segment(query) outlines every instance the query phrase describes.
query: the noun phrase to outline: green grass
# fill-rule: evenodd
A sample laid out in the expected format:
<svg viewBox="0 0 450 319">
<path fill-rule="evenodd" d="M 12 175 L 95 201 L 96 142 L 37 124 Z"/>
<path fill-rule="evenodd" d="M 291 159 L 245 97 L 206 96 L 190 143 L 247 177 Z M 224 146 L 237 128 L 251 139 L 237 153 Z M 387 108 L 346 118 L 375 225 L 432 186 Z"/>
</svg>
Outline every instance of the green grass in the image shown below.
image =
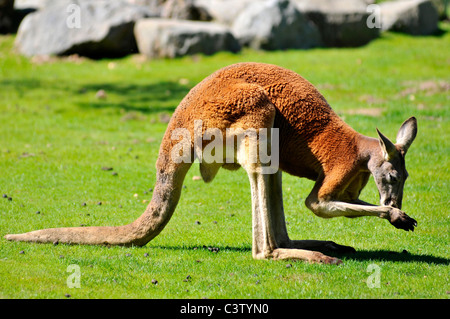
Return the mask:
<svg viewBox="0 0 450 319">
<path fill-rule="evenodd" d="M 441 36 L 415 37 L 389 33 L 362 48 L 272 52 L 245 51 L 236 55 L 221 53 L 210 57 L 198 56 L 172 60 L 143 61 L 134 56 L 118 60 L 99 61 L 59 59 L 39 64 L 13 53 L 13 36 L 0 37 L 0 195 L 7 194 L 12 200 L 0 198 L 0 298 L 65 298 L 66 293 L 75 298 L 449 298 L 449 280 L 449 142 L 450 26 L 442 25 L 445 31 Z M 118 225 L 131 222 L 143 212 L 155 181 L 155 165 L 160 141 L 167 125 L 165 120 L 190 88 L 218 68 L 241 61 L 256 61 L 276 64 L 297 71 L 318 87 L 333 107 L 353 128 L 366 135 L 375 136 L 377 127 L 393 140 L 401 123 L 414 114 L 419 121 L 419 133 L 406 158 L 410 177 L 405 187 L 404 210 L 419 222 L 415 233 L 395 229 L 386 221 L 374 218 L 345 219 L 320 219 L 307 210 L 303 203 L 313 184 L 307 180 L 284 175 L 284 196 L 288 230 L 292 239 L 324 239 L 355 247 L 358 253 L 341 257 L 345 263 L 336 267 L 289 261 L 258 261 L 251 258 L 251 208 L 249 184 L 244 171 L 230 172 L 222 170 L 211 184 L 191 180 L 199 172 L 195 164 L 188 174 L 180 202 L 172 219 L 160 235 L 143 248 L 49 245 L 9 242 L 3 239 L 3 235 L 51 227 L 89 225 Z M 69 288 L 67 267 L 73 264 L 80 266 L 80 288 Z M 367 282 L 372 273 L 366 271 L 371 263 L 380 267 L 380 288 L 369 288 Z M 363 200 L 378 203 L 377 191 L 372 180 L 362 194 Z M 107 99 L 96 99 L 96 91 L 106 90 Z M 104 166 L 113 167 L 116 174 L 103 170 Z M 206 247 L 219 247 L 219 252 L 212 252 Z"/>
</svg>

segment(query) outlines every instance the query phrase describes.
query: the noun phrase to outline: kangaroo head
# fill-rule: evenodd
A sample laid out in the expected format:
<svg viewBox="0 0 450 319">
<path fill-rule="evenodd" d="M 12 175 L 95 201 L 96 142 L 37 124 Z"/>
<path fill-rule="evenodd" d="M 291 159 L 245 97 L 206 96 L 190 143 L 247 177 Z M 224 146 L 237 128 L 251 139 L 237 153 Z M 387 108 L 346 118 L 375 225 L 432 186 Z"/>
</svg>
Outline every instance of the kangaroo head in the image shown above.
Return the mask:
<svg viewBox="0 0 450 319">
<path fill-rule="evenodd" d="M 405 156 L 409 147 L 415 139 L 417 132 L 417 122 L 415 117 L 411 117 L 402 124 L 397 134 L 395 145 L 377 129 L 381 151 L 377 151 L 370 164 L 369 168 L 374 177 L 380 196 L 380 205 L 391 206 L 401 210 L 404 184 L 408 176 L 405 164 Z"/>
</svg>

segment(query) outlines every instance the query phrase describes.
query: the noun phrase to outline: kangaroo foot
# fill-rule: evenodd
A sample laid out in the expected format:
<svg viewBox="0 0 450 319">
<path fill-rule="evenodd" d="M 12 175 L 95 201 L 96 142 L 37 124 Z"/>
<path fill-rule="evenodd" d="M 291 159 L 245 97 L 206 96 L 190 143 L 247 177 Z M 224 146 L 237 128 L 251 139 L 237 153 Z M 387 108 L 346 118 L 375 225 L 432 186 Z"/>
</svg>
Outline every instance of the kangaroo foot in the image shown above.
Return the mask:
<svg viewBox="0 0 450 319">
<path fill-rule="evenodd" d="M 311 263 L 317 263 L 333 265 L 338 265 L 343 262 L 338 258 L 332 257 L 325 255 L 320 252 L 301 249 L 293 249 L 279 248 L 274 250 L 272 254 L 273 258 L 277 260 L 290 259 L 294 259 L 307 261 Z"/>
</svg>

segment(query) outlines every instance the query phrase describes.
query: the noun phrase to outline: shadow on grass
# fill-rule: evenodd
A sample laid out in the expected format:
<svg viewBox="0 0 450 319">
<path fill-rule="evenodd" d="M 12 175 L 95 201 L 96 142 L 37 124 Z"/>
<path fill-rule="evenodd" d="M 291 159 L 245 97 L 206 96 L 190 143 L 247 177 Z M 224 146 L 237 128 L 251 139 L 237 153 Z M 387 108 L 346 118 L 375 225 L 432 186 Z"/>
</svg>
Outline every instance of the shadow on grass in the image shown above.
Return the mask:
<svg viewBox="0 0 450 319">
<path fill-rule="evenodd" d="M 450 263 L 450 259 L 428 255 L 418 255 L 407 252 L 397 252 L 385 250 L 375 250 L 371 251 L 367 250 L 357 250 L 356 253 L 340 254 L 323 251 L 323 253 L 333 256 L 341 258 L 345 260 L 366 261 L 379 261 L 402 262 L 417 262 L 440 265 L 447 265 Z M 221 251 L 240 252 L 251 252 L 251 247 L 249 246 L 238 247 L 222 246 L 153 246 L 152 248 L 167 250 L 208 250 L 213 253 L 220 253 Z"/>
<path fill-rule="evenodd" d="M 442 38 L 445 36 L 448 31 L 447 30 L 440 27 L 437 29 L 432 33 L 430 34 L 410 34 L 400 31 L 396 31 L 394 30 L 388 31 L 394 34 L 405 36 L 413 38 L 425 38 L 429 37 Z"/>
<path fill-rule="evenodd" d="M 69 103 L 73 103 L 85 109 L 91 109 L 114 108 L 128 112 L 137 111 L 146 114 L 159 113 L 163 112 L 172 113 L 181 101 L 190 90 L 190 86 L 171 81 L 166 81 L 143 83 L 117 82 L 91 83 L 72 83 L 63 79 L 59 81 L 30 78 L 28 79 L 0 79 L 0 88 L 6 92 L 16 92 L 19 97 L 32 94 L 36 91 L 46 90 L 47 95 L 66 93 Z M 103 89 L 106 94 L 105 98 L 96 98 L 96 93 Z"/>
<path fill-rule="evenodd" d="M 450 264 L 450 259 L 447 258 L 429 255 L 420 255 L 412 254 L 408 252 L 396 252 L 384 250 L 375 250 L 371 251 L 367 250 L 357 250 L 356 253 L 350 254 L 340 255 L 341 259 L 360 261 L 380 261 L 403 262 L 418 262 L 431 264 L 446 265 Z"/>
<path fill-rule="evenodd" d="M 163 81 L 162 82 L 145 84 L 125 83 L 107 83 L 83 84 L 77 93 L 85 95 L 95 95 L 99 90 L 104 90 L 108 96 L 113 95 L 113 99 L 106 98 L 105 100 L 99 99 L 95 102 L 85 102 L 77 103 L 81 106 L 87 108 L 118 108 L 127 111 L 138 111 L 146 114 L 164 112 L 173 112 L 179 103 L 185 96 L 189 92 L 190 88 L 177 82 Z"/>
<path fill-rule="evenodd" d="M 221 246 L 209 246 L 204 245 L 200 246 L 152 246 L 152 248 L 160 249 L 165 250 L 197 250 L 208 250 L 216 253 L 221 251 L 242 252 L 251 252 L 252 247 L 248 246 L 239 247 Z"/>
</svg>

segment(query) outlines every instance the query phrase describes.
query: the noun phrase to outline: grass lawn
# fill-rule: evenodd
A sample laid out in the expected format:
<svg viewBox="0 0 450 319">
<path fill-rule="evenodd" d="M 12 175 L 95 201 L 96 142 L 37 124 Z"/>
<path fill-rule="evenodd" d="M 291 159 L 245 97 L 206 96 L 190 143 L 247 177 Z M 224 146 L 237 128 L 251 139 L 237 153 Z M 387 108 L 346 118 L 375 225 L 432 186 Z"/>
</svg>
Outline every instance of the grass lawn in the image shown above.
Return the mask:
<svg viewBox="0 0 450 319">
<path fill-rule="evenodd" d="M 210 57 L 196 56 L 173 60 L 144 61 L 138 55 L 122 59 L 94 61 L 77 58 L 50 59 L 46 61 L 21 57 L 13 53 L 14 36 L 0 36 L 0 196 L 6 194 L 7 198 L 0 197 L 0 298 L 76 298 L 430 298 L 449 299 L 450 153 L 450 26 L 441 25 L 445 32 L 440 36 L 417 37 L 388 33 L 364 47 L 356 48 L 274 52 L 245 51 L 239 54 L 220 53 Z M 407 165 L 410 176 L 405 187 L 403 210 L 419 222 L 414 233 L 396 229 L 386 221 L 375 218 L 345 219 L 320 219 L 307 210 L 303 203 L 314 183 L 284 174 L 284 197 L 288 231 L 292 239 L 324 239 L 355 247 L 358 253 L 341 257 L 345 263 L 338 266 L 315 265 L 291 261 L 258 261 L 251 258 L 251 204 L 249 184 L 244 170 L 233 172 L 222 170 L 210 185 L 192 178 L 199 174 L 197 164 L 188 173 L 180 202 L 172 219 L 160 235 L 144 247 L 138 248 L 57 245 L 8 242 L 2 236 L 44 228 L 67 226 L 119 225 L 131 222 L 144 211 L 155 182 L 155 161 L 168 118 L 184 95 L 199 81 L 221 67 L 241 61 L 256 61 L 276 64 L 294 70 L 316 85 L 336 111 L 358 132 L 376 137 L 376 127 L 393 140 L 403 120 L 413 115 L 418 118 L 419 133 L 407 156 Z M 378 204 L 378 194 L 372 179 L 362 194 L 362 199 Z M 79 288 L 71 288 L 69 283 L 79 283 Z M 107 95 L 98 97 L 100 89 Z M 77 273 L 80 282 L 72 280 Z"/>
</svg>

